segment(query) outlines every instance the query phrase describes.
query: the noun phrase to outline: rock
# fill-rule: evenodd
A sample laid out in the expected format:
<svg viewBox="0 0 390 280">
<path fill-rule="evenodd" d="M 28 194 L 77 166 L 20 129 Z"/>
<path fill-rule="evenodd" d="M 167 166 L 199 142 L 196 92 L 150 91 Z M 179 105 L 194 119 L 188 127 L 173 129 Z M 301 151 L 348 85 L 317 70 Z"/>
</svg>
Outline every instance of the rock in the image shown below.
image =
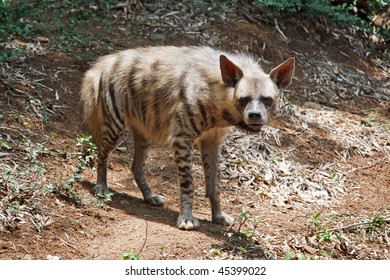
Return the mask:
<svg viewBox="0 0 390 280">
<path fill-rule="evenodd" d="M 48 255 L 47 258 L 47 260 L 60 260 L 60 257 L 56 256 Z"/>
<path fill-rule="evenodd" d="M 164 41 L 165 39 L 165 35 L 156 33 L 155 33 L 151 35 L 150 38 L 151 40 L 156 41 Z"/>
<path fill-rule="evenodd" d="M 305 107 L 310 109 L 321 110 L 324 108 L 319 104 L 314 102 L 307 101 L 309 102 L 306 102 L 302 105 Z"/>
</svg>

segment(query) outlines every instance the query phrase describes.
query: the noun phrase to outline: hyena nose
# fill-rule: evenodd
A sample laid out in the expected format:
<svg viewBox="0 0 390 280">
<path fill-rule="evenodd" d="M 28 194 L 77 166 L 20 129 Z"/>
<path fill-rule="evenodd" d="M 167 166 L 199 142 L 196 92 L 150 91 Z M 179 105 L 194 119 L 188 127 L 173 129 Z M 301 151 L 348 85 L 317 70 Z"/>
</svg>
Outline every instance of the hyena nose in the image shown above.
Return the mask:
<svg viewBox="0 0 390 280">
<path fill-rule="evenodd" d="M 257 121 L 261 120 L 261 113 L 257 112 L 250 112 L 248 115 L 249 119 L 253 121 Z"/>
</svg>

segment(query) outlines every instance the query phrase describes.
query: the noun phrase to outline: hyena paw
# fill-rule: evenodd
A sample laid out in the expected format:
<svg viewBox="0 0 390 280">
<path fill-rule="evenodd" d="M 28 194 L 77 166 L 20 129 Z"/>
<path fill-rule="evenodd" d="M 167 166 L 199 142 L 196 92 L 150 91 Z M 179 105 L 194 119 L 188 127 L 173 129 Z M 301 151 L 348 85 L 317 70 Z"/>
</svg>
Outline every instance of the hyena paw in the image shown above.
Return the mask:
<svg viewBox="0 0 390 280">
<path fill-rule="evenodd" d="M 155 194 L 150 195 L 152 196 L 146 197 L 144 198 L 145 202 L 149 205 L 154 206 L 163 206 L 165 202 L 163 198 L 163 197 L 160 196 Z"/>
<path fill-rule="evenodd" d="M 200 224 L 198 220 L 196 218 L 190 217 L 185 217 L 181 215 L 178 217 L 177 224 L 177 225 L 179 229 L 188 230 L 192 230 L 198 228 Z"/>
<path fill-rule="evenodd" d="M 95 193 L 96 194 L 100 196 L 104 196 L 113 194 L 109 191 L 109 190 L 107 186 L 108 185 L 97 184 L 93 189 Z"/>
<path fill-rule="evenodd" d="M 223 213 L 220 213 L 215 215 L 212 218 L 212 222 L 217 224 L 226 225 L 232 225 L 235 219 L 228 215 Z"/>
</svg>

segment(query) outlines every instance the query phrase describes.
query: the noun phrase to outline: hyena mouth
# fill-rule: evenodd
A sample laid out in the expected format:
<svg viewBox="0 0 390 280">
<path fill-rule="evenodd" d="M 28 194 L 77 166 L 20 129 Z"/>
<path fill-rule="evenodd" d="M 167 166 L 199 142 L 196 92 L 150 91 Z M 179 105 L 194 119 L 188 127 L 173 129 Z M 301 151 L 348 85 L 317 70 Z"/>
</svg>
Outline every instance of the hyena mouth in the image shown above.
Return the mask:
<svg viewBox="0 0 390 280">
<path fill-rule="evenodd" d="M 261 129 L 263 125 L 264 124 L 248 124 L 244 122 L 240 122 L 236 125 L 240 128 L 248 132 L 253 133 L 258 133 Z"/>
<path fill-rule="evenodd" d="M 254 132 L 259 132 L 261 129 L 263 125 L 264 124 L 247 124 L 247 126 L 249 129 L 250 130 Z"/>
</svg>

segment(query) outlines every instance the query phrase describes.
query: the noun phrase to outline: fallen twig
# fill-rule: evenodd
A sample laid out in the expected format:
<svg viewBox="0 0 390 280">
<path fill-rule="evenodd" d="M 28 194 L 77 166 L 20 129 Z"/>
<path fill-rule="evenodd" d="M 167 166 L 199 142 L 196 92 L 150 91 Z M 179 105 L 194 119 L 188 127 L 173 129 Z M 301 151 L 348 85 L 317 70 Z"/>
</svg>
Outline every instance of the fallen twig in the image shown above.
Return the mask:
<svg viewBox="0 0 390 280">
<path fill-rule="evenodd" d="M 139 256 L 142 250 L 143 250 L 147 240 L 148 236 L 148 223 L 146 219 L 145 222 L 146 225 L 145 230 L 145 236 L 144 241 L 142 246 L 138 252 L 137 255 Z"/>
<path fill-rule="evenodd" d="M 78 252 L 80 252 L 80 250 L 74 246 L 75 245 L 70 244 L 64 240 L 58 237 L 57 238 L 60 242 L 66 246 L 70 247 L 71 248 L 72 248 Z"/>
<path fill-rule="evenodd" d="M 330 229 L 326 229 L 326 232 L 328 232 L 343 231 L 351 228 L 359 227 L 360 226 L 369 225 L 375 223 L 372 221 L 367 221 L 365 222 L 361 222 L 345 226 L 332 228 Z M 390 222 L 390 218 L 387 218 L 383 220 L 384 223 L 388 223 Z M 323 232 L 323 230 L 319 231 L 314 234 L 318 234 Z"/>
<path fill-rule="evenodd" d="M 275 23 L 275 27 L 277 31 L 281 34 L 283 38 L 287 41 L 289 40 L 282 31 L 279 26 L 276 17 L 274 21 Z"/>
<path fill-rule="evenodd" d="M 388 158 L 384 157 L 372 163 L 361 167 L 353 168 L 344 174 L 343 182 L 345 182 L 349 175 L 353 174 L 355 172 L 371 168 L 382 162 L 386 161 L 387 159 Z"/>
</svg>

